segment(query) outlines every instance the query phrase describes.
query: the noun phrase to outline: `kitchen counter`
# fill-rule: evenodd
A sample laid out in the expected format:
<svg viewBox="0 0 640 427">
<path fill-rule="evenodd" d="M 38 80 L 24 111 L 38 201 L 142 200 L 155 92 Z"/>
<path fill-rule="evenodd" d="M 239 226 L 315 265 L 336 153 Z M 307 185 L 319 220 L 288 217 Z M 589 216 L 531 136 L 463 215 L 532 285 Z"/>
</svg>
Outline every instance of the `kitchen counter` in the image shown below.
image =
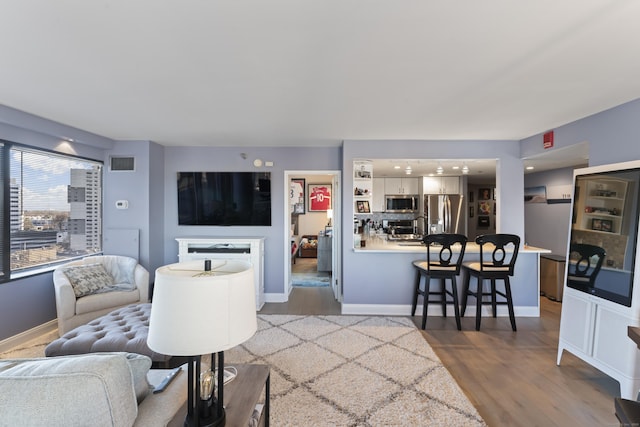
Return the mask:
<svg viewBox="0 0 640 427">
<path fill-rule="evenodd" d="M 354 248 L 354 252 L 374 253 L 375 252 L 395 252 L 416 253 L 423 254 L 426 250 L 426 246 L 420 242 L 408 242 L 387 240 L 386 238 L 376 236 L 366 240 L 366 246 L 364 247 Z M 520 249 L 519 253 L 551 253 L 552 250 L 525 245 Z M 468 242 L 464 254 L 479 253 L 479 245 L 474 242 Z M 438 249 L 438 246 L 432 246 L 432 249 Z"/>
<path fill-rule="evenodd" d="M 418 242 L 387 241 L 384 235 L 368 238 L 364 247 L 352 248 L 354 255 L 349 264 L 359 272 L 357 281 L 368 288 L 367 298 L 358 304 L 343 303 L 342 314 L 410 315 L 416 273 L 412 263 L 426 257 L 426 247 Z M 540 254 L 551 253 L 548 249 L 534 247 L 526 245 L 520 249 L 514 275 L 511 281 L 515 312 L 517 317 L 540 317 Z M 474 242 L 468 242 L 465 251 L 464 261 L 479 261 L 479 246 Z M 441 307 L 437 304 L 429 304 L 429 315 L 441 316 Z M 467 307 L 466 316 L 475 317 L 475 303 Z M 460 295 L 464 281 L 464 272 L 456 279 Z M 498 316 L 508 316 L 506 306 L 498 306 Z M 491 316 L 489 307 L 483 307 L 483 316 Z M 438 247 L 434 246 L 432 256 L 437 256 Z M 345 295 L 350 292 L 350 286 L 344 286 Z M 370 266 L 385 266 L 383 270 Z"/>
</svg>

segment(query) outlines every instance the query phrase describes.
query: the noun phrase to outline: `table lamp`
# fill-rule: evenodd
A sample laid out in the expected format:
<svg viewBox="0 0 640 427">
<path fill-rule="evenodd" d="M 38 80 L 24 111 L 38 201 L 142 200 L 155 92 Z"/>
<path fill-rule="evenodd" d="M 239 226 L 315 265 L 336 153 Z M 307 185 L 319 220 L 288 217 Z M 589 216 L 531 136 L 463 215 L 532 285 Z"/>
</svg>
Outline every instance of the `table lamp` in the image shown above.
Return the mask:
<svg viewBox="0 0 640 427">
<path fill-rule="evenodd" d="M 242 343 L 252 337 L 257 328 L 254 277 L 251 263 L 239 260 L 209 260 L 206 264 L 200 260 L 163 266 L 156 270 L 153 298 L 149 322 L 149 329 L 147 341 L 149 348 L 158 353 L 174 356 L 188 356 L 188 399 L 185 426 L 222 426 L 226 423 L 223 401 L 224 351 Z M 201 356 L 211 353 L 211 373 L 216 370 L 214 354 L 218 356 L 217 393 L 214 393 L 213 378 L 204 375 L 201 381 Z"/>
</svg>

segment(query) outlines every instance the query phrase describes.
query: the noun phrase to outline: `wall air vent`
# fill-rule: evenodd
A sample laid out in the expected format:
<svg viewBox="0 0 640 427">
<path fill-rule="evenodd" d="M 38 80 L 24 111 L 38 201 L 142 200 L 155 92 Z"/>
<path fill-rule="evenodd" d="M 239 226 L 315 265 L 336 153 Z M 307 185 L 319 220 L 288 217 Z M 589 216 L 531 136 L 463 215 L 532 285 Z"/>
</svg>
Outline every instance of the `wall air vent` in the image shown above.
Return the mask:
<svg viewBox="0 0 640 427">
<path fill-rule="evenodd" d="M 110 157 L 110 171 L 135 171 L 135 166 L 134 157 L 126 157 Z"/>
</svg>

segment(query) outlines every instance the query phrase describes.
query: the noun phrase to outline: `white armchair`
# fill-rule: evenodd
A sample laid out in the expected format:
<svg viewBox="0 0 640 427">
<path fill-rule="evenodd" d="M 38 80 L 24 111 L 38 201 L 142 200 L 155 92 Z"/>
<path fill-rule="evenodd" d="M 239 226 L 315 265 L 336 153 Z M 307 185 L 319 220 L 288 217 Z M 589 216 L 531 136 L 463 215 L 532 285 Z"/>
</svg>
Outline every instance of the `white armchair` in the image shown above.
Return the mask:
<svg viewBox="0 0 640 427">
<path fill-rule="evenodd" d="M 136 303 L 145 303 L 149 301 L 149 272 L 134 259 L 129 257 L 109 255 L 87 257 L 83 259 L 69 262 L 56 268 L 53 274 L 58 326 L 58 332 L 60 336 L 76 327 L 87 323 L 112 311 L 117 308 Z M 114 281 L 108 290 L 77 297 L 69 277 L 65 271 L 70 267 L 88 265 L 91 264 L 101 264 Z"/>
</svg>

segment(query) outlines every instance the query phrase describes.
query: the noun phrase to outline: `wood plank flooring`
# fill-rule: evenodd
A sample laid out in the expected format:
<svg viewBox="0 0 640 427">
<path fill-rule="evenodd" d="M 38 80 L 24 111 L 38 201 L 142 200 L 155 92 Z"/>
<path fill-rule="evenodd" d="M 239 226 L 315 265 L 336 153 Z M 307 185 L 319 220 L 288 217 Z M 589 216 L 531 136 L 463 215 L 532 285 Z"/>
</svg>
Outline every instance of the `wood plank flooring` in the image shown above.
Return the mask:
<svg viewBox="0 0 640 427">
<path fill-rule="evenodd" d="M 556 365 L 557 347 L 561 304 L 541 297 L 541 318 L 517 318 L 518 332 L 512 332 L 507 318 L 483 318 L 481 331 L 474 331 L 475 318 L 462 318 L 462 331 L 456 331 L 454 317 L 443 318 L 430 316 L 427 321 L 427 328 L 423 335 L 448 369 L 489 426 L 619 426 L 614 413 L 613 398 L 619 395 L 619 383 L 567 352 L 563 356 L 561 366 Z M 340 314 L 340 304 L 334 300 L 329 288 L 294 288 L 288 303 L 276 304 L 267 303 L 260 313 L 309 315 Z M 421 318 L 417 315 L 414 320 L 419 329 Z"/>
<path fill-rule="evenodd" d="M 512 332 L 508 318 L 483 318 L 480 332 L 474 329 L 474 318 L 462 318 L 462 331 L 456 331 L 454 318 L 428 317 L 425 337 L 489 426 L 618 426 L 612 399 L 620 393 L 618 382 L 565 351 L 560 366 L 556 365 L 557 347 L 561 304 L 541 297 L 541 318 L 517 318 L 518 332 Z M 420 318 L 416 316 L 415 321 L 418 327 Z"/>
</svg>

